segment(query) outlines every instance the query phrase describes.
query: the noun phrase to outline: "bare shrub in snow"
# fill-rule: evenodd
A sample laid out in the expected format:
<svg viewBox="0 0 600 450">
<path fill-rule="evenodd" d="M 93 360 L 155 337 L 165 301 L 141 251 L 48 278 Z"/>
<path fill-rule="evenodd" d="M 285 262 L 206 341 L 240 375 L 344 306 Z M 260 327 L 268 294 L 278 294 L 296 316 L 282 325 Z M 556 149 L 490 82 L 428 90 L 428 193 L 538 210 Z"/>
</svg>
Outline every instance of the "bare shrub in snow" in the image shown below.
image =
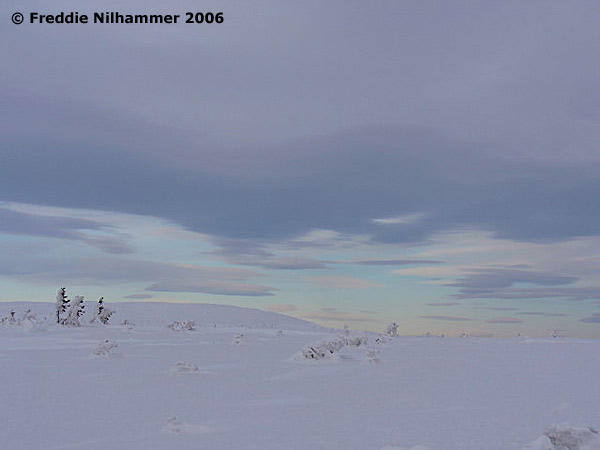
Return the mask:
<svg viewBox="0 0 600 450">
<path fill-rule="evenodd" d="M 100 297 L 96 306 L 93 317 L 91 318 L 90 323 L 93 323 L 97 321 L 103 324 L 108 324 L 110 318 L 114 312 L 114 311 L 104 306 L 103 301 L 104 297 Z"/>
<path fill-rule="evenodd" d="M 106 357 L 111 356 L 111 352 L 113 352 L 119 345 L 114 341 L 108 339 L 100 343 L 99 343 L 93 352 L 94 355 L 102 357 Z"/>
<path fill-rule="evenodd" d="M 378 349 L 372 348 L 368 348 L 365 354 L 365 362 L 372 363 L 379 363 L 380 361 L 379 356 L 380 352 Z"/>
<path fill-rule="evenodd" d="M 181 433 L 181 425 L 184 425 L 174 416 L 167 421 L 163 431 L 167 432 L 177 434 Z"/>
<path fill-rule="evenodd" d="M 192 364 L 180 361 L 175 364 L 171 369 L 172 374 L 173 373 L 189 373 L 198 374 L 200 369 L 196 366 Z"/>
<path fill-rule="evenodd" d="M 132 330 L 134 327 L 135 325 L 136 324 L 126 319 L 119 325 L 123 326 L 128 330 Z"/>
<path fill-rule="evenodd" d="M 393 322 L 391 323 L 390 323 L 386 329 L 386 330 L 385 334 L 390 337 L 395 337 L 397 336 L 398 328 L 398 324 L 394 322 Z"/>
<path fill-rule="evenodd" d="M 168 325 L 166 327 L 174 331 L 192 331 L 196 330 L 196 326 L 195 321 L 191 320 L 187 321 L 182 321 L 184 322 L 175 321 Z"/>
</svg>

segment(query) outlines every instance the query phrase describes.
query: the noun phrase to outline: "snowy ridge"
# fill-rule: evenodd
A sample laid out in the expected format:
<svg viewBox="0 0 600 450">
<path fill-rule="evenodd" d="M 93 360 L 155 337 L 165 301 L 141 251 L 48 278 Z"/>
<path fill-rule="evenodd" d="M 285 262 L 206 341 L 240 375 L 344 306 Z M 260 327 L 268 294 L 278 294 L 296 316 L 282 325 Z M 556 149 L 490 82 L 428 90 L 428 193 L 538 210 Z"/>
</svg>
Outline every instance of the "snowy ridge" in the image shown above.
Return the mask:
<svg viewBox="0 0 600 450">
<path fill-rule="evenodd" d="M 127 302 L 114 303 L 108 302 L 104 303 L 116 312 L 110 319 L 110 325 L 119 324 L 126 320 L 139 326 L 150 327 L 163 327 L 175 321 L 183 321 L 192 320 L 200 326 L 223 326 L 261 328 L 269 329 L 276 328 L 299 331 L 322 331 L 326 329 L 311 322 L 287 316 L 283 314 L 256 309 L 225 305 L 198 303 Z M 51 321 L 55 314 L 55 303 L 28 302 L 8 302 L 0 304 L 0 315 L 6 315 L 12 310 L 16 311 L 17 316 L 27 309 L 31 309 L 39 317 L 47 317 Z M 85 307 L 86 311 L 82 317 L 82 324 L 89 323 L 96 301 L 85 301 Z"/>
</svg>

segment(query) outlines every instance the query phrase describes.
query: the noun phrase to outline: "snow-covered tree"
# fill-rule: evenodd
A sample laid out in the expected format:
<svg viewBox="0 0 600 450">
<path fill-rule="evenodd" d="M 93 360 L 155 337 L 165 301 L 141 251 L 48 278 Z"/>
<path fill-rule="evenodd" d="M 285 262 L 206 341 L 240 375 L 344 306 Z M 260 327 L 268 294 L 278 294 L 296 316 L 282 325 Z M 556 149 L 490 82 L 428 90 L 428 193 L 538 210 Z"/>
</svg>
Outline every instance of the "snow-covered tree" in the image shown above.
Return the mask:
<svg viewBox="0 0 600 450">
<path fill-rule="evenodd" d="M 84 296 L 76 296 L 72 302 L 69 302 L 66 313 L 66 318 L 63 319 L 61 323 L 67 326 L 80 327 L 79 317 L 84 313 L 85 304 L 84 306 Z"/>
<path fill-rule="evenodd" d="M 96 306 L 93 317 L 91 318 L 90 323 L 95 323 L 93 322 L 98 321 L 103 324 L 107 324 L 110 318 L 114 311 L 104 306 L 103 301 L 104 297 L 100 297 Z"/>
<path fill-rule="evenodd" d="M 389 324 L 386 330 L 386 335 L 390 336 L 388 337 L 393 337 L 397 336 L 398 326 L 398 324 L 394 322 L 393 322 Z"/>
<path fill-rule="evenodd" d="M 64 322 L 64 318 L 61 316 L 65 313 L 70 302 L 66 293 L 66 288 L 62 286 L 59 290 L 56 297 L 56 319 L 59 324 Z"/>
<path fill-rule="evenodd" d="M 13 310 L 12 309 L 9 315 L 9 316 L 2 317 L 0 320 L 0 324 L 6 324 L 13 325 L 17 323 L 17 321 L 15 318 L 15 311 Z"/>
</svg>

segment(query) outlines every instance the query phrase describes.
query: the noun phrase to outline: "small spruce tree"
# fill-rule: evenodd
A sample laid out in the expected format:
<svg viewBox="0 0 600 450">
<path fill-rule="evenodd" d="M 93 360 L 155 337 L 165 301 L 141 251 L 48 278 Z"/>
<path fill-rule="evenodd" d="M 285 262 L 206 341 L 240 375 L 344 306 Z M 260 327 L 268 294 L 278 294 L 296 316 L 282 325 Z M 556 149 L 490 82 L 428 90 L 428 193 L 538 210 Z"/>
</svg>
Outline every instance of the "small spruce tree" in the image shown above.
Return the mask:
<svg viewBox="0 0 600 450">
<path fill-rule="evenodd" d="M 66 293 L 66 288 L 62 286 L 59 290 L 56 297 L 56 319 L 58 324 L 63 324 L 65 319 L 61 317 L 63 313 L 65 313 L 70 302 Z"/>
<path fill-rule="evenodd" d="M 90 321 L 90 323 L 94 323 L 97 320 L 103 324 L 107 325 L 111 316 L 114 312 L 113 310 L 106 308 L 103 304 L 104 297 L 100 297 L 96 306 L 95 314 Z"/>
</svg>

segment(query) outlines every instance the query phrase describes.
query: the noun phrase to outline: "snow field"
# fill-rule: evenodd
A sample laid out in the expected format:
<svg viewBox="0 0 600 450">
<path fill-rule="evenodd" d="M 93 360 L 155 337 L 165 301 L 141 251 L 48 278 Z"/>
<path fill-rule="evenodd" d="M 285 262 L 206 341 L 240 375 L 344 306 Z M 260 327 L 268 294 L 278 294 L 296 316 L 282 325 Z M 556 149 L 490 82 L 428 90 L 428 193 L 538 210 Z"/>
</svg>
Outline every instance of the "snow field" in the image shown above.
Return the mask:
<svg viewBox="0 0 600 450">
<path fill-rule="evenodd" d="M 560 450 L 543 432 L 554 425 L 584 427 L 600 426 L 600 389 L 598 385 L 600 342 L 563 339 L 389 338 L 387 343 L 375 344 L 375 335 L 368 336 L 368 345 L 343 345 L 332 359 L 310 360 L 296 358 L 305 346 L 331 340 L 344 333 L 272 313 L 213 305 L 154 304 L 108 304 L 117 311 L 107 326 L 97 324 L 72 329 L 51 324 L 43 330 L 12 326 L 0 326 L 1 426 L 3 448 L 31 450 L 72 449 L 216 449 L 483 450 Z M 195 320 L 196 330 L 171 330 L 168 323 Z M 599 450 L 590 431 L 578 450 Z M 41 318 L 48 304 L 27 305 Z M 100 355 L 94 353 L 108 342 L 109 349 Z M 6 305 L 15 308 L 18 314 L 27 308 L 23 305 Z M 136 325 L 118 325 L 126 319 Z"/>
</svg>

